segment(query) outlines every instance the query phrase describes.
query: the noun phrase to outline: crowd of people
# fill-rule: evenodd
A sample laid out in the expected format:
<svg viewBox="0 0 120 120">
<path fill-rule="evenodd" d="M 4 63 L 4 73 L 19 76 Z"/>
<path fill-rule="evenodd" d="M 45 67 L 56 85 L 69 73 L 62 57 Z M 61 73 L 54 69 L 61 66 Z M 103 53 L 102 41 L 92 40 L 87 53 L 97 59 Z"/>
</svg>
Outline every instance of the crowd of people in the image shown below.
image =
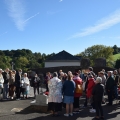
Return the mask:
<svg viewBox="0 0 120 120">
<path fill-rule="evenodd" d="M 113 100 L 117 100 L 118 102 L 118 96 L 120 88 L 120 69 L 112 71 L 107 71 L 107 72 L 103 69 L 96 75 L 94 72 L 92 67 L 89 67 L 88 70 L 83 73 L 79 70 L 73 73 L 69 70 L 67 74 L 61 70 L 60 70 L 58 74 L 57 72 L 51 73 L 50 72 L 46 73 L 46 75 L 44 79 L 44 83 L 46 86 L 46 91 L 44 94 L 48 95 L 48 111 L 52 111 L 52 116 L 59 116 L 59 112 L 62 111 L 63 107 L 66 109 L 66 113 L 63 115 L 67 117 L 72 116 L 80 112 L 80 98 L 85 95 L 85 99 L 84 104 L 81 108 L 86 108 L 87 106 L 91 106 L 90 112 L 92 113 L 96 113 L 96 119 L 100 119 L 98 118 L 104 119 L 102 104 L 106 104 L 110 106 L 113 105 Z M 0 99 L 4 99 L 5 100 L 9 99 L 13 100 L 14 99 L 18 100 L 23 99 L 27 99 L 29 94 L 30 86 L 33 87 L 34 97 L 36 97 L 36 91 L 39 95 L 40 79 L 37 74 L 30 80 L 29 79 L 27 73 L 23 74 L 21 68 L 17 71 L 13 70 L 9 70 L 9 68 L 7 68 L 4 72 L 1 68 L 0 71 Z M 106 102 L 105 95 L 109 96 L 108 97 L 108 103 Z"/>
<path fill-rule="evenodd" d="M 120 84 L 120 69 L 118 70 L 104 72 L 106 71 L 103 68 L 99 73 L 98 71 L 98 75 L 95 74 L 92 67 L 89 67 L 89 68 L 86 72 L 82 73 L 79 69 L 77 72 L 73 73 L 70 71 L 67 72 L 69 73 L 65 73 L 61 70 L 58 72 L 60 73 L 54 72 L 52 75 L 49 71 L 46 75 L 46 79 L 45 77 L 46 83 L 46 93 L 48 96 L 48 111 L 51 111 L 52 116 L 59 116 L 59 111 L 62 111 L 63 106 L 66 110 L 66 113 L 63 115 L 67 117 L 70 116 L 72 116 L 80 112 L 80 100 L 81 96 L 85 95 L 85 99 L 83 107 L 82 105 L 81 107 L 84 108 L 91 105 L 92 109 L 90 109 L 91 114 L 92 113 L 96 113 L 96 119 L 100 119 L 98 118 L 104 119 L 102 104 L 105 104 L 109 106 L 113 105 L 113 100 L 118 100 L 118 95 Z M 108 103 L 106 100 L 104 96 L 107 95 L 108 97 Z"/>
<path fill-rule="evenodd" d="M 21 98 L 21 94 L 22 96 L 23 99 L 28 98 L 28 97 L 30 82 L 27 76 L 27 73 L 22 74 L 22 70 L 21 69 L 16 72 L 15 70 L 10 70 L 8 67 L 4 72 L 1 68 L 0 71 L 0 99 L 5 100 L 11 99 L 12 101 L 13 99 L 20 100 Z"/>
</svg>

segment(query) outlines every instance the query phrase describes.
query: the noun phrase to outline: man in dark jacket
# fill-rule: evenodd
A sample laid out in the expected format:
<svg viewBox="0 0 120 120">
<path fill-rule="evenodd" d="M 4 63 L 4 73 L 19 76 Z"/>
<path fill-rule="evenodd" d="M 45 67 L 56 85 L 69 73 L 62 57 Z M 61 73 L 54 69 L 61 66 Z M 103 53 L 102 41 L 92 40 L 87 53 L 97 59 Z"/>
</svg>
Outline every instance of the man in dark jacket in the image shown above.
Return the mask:
<svg viewBox="0 0 120 120">
<path fill-rule="evenodd" d="M 40 81 L 40 79 L 36 73 L 34 78 L 33 76 L 31 83 L 32 81 L 32 85 L 34 92 L 34 96 L 36 96 L 36 89 L 38 94 L 39 94 Z"/>
<path fill-rule="evenodd" d="M 118 99 L 118 92 L 119 80 L 119 76 L 117 70 L 114 70 L 114 81 L 115 79 L 114 90 L 115 98 Z"/>
<path fill-rule="evenodd" d="M 101 77 L 97 77 L 96 82 L 96 84 L 93 89 L 92 93 L 93 97 L 93 101 L 95 105 L 96 113 L 96 117 L 98 120 L 99 116 L 99 112 L 100 110 L 101 118 L 103 118 L 103 110 L 101 104 L 102 104 L 102 100 L 104 92 L 104 86 L 100 83 L 102 82 L 102 78 Z"/>
<path fill-rule="evenodd" d="M 16 99 L 19 100 L 20 100 L 20 96 L 21 88 L 20 89 L 22 75 L 22 70 L 20 70 L 22 69 L 18 70 L 15 76 L 15 80 L 16 92 Z"/>
<path fill-rule="evenodd" d="M 106 91 L 108 95 L 108 101 L 109 101 L 108 105 L 112 105 L 113 101 L 113 95 L 115 82 L 112 76 L 112 71 L 108 71 L 108 78 L 106 84 Z"/>
</svg>

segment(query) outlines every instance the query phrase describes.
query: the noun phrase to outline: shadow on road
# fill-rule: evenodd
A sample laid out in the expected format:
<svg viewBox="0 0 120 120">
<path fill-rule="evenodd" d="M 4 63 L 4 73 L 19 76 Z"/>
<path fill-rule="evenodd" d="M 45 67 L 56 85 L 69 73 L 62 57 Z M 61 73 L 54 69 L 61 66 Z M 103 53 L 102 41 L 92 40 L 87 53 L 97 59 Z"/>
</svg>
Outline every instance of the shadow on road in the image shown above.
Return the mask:
<svg viewBox="0 0 120 120">
<path fill-rule="evenodd" d="M 91 113 L 90 114 L 89 109 L 91 109 L 91 107 L 88 107 L 84 109 L 80 109 L 80 113 L 78 114 L 76 114 L 72 117 L 64 117 L 63 114 L 65 113 L 65 109 L 64 108 L 60 116 L 56 117 L 52 117 L 49 113 L 41 113 L 39 112 L 34 110 L 34 112 L 31 108 L 31 106 L 28 107 L 24 109 L 20 112 L 16 112 L 16 114 L 29 114 L 36 113 L 40 113 L 40 117 L 38 117 L 30 119 L 28 120 L 53 120 L 55 119 L 60 120 L 64 119 L 63 120 L 69 119 L 70 120 L 78 120 L 78 118 L 80 119 L 82 118 L 83 120 L 86 119 L 84 120 L 88 119 L 89 120 L 95 117 L 96 114 L 95 113 Z M 118 119 L 120 116 L 118 116 L 120 113 L 120 103 L 116 104 L 115 104 L 111 106 L 103 105 L 103 108 L 105 120 L 112 119 Z"/>
</svg>

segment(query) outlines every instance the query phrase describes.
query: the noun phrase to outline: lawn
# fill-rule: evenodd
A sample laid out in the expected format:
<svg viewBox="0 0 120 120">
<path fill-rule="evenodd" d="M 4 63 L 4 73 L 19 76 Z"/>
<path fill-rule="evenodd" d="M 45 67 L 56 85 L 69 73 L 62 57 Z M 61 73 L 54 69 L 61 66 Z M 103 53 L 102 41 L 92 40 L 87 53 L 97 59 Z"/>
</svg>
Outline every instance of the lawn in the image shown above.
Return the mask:
<svg viewBox="0 0 120 120">
<path fill-rule="evenodd" d="M 113 55 L 113 60 L 116 61 L 118 59 L 120 59 L 120 53 L 118 54 Z"/>
</svg>

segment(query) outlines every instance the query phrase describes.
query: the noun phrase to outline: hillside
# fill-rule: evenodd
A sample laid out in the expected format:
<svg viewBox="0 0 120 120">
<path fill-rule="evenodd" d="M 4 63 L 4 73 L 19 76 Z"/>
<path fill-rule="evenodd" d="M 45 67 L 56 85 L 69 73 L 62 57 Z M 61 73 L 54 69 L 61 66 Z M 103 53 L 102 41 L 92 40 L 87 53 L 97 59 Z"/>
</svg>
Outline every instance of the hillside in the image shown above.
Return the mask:
<svg viewBox="0 0 120 120">
<path fill-rule="evenodd" d="M 118 54 L 113 55 L 113 60 L 116 61 L 118 59 L 120 59 L 120 53 Z"/>
</svg>

